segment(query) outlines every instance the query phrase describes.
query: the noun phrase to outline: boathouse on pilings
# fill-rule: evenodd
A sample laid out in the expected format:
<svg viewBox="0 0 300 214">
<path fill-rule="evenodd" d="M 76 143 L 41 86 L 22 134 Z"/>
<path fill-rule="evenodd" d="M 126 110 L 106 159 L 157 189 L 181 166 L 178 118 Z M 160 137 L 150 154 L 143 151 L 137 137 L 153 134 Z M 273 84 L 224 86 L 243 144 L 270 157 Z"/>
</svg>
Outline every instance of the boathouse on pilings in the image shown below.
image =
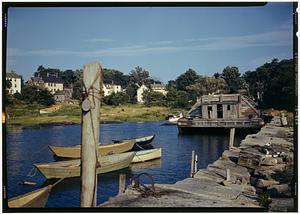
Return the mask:
<svg viewBox="0 0 300 214">
<path fill-rule="evenodd" d="M 182 133 L 196 129 L 198 131 L 205 130 L 226 129 L 234 128 L 241 129 L 253 129 L 260 128 L 264 124 L 262 119 L 260 117 L 260 112 L 257 108 L 257 104 L 247 96 L 239 94 L 222 94 L 218 95 L 204 95 L 197 99 L 197 101 L 187 114 L 182 118 L 178 121 L 178 128 L 180 133 Z"/>
</svg>

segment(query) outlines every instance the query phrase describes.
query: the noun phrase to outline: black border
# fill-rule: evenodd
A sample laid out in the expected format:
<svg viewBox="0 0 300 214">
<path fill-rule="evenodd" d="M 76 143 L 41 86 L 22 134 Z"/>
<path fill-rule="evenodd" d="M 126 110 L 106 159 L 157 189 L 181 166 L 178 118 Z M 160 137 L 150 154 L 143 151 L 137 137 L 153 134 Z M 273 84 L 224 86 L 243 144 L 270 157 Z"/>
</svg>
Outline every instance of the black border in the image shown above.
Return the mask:
<svg viewBox="0 0 300 214">
<path fill-rule="evenodd" d="M 4 96 L 6 87 L 5 83 L 6 71 L 7 35 L 7 18 L 8 8 L 13 7 L 242 7 L 263 6 L 267 4 L 267 2 L 2 2 L 2 62 L 2 84 L 2 112 L 5 112 L 5 101 Z M 7 175 L 6 158 L 6 123 L 2 124 L 2 160 L 3 166 L 2 171 L 3 175 L 2 180 L 2 188 L 3 192 L 2 199 L 3 204 L 2 206 L 3 212 L 12 213 L 26 213 L 49 212 L 70 212 L 74 213 L 83 212 L 161 212 L 267 212 L 267 210 L 262 208 L 244 208 L 224 207 L 220 208 L 202 207 L 159 207 L 155 208 L 145 207 L 128 208 L 124 207 L 116 208 L 40 208 L 28 208 L 24 209 L 20 208 L 7 208 L 6 188 L 7 180 L 5 175 Z M 297 21 L 298 15 L 296 11 L 298 4 L 297 2 L 293 2 L 293 53 L 295 73 L 295 101 L 294 124 L 294 170 L 294 175 L 295 189 L 291 191 L 294 196 L 294 211 L 298 211 L 298 196 L 297 192 L 298 178 L 298 162 L 298 144 L 297 146 L 298 135 L 297 131 L 298 125 L 298 58 L 298 40 L 296 33 L 298 29 L 298 25 Z"/>
</svg>

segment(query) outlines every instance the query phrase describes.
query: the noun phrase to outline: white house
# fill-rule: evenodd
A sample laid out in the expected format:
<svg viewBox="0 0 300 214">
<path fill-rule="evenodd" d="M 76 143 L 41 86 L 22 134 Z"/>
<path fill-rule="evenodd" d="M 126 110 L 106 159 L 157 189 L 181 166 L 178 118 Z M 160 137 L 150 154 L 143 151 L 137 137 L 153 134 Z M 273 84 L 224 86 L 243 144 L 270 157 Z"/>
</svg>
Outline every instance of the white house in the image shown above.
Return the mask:
<svg viewBox="0 0 300 214">
<path fill-rule="evenodd" d="M 142 95 L 144 91 L 148 90 L 148 86 L 147 88 L 143 83 L 137 90 L 137 102 L 140 103 L 144 103 L 143 96 Z"/>
<path fill-rule="evenodd" d="M 30 78 L 32 79 L 28 81 L 28 84 L 38 86 L 38 87 L 47 89 L 51 94 L 55 94 L 58 91 L 63 91 L 64 89 L 63 80 L 59 77 L 57 72 L 55 73 L 51 73 L 47 72 L 46 75 Z"/>
<path fill-rule="evenodd" d="M 11 87 L 12 88 L 8 89 L 9 94 L 21 93 L 21 76 L 17 74 L 13 71 L 10 73 L 6 73 L 6 80 L 9 80 L 11 83 Z"/>
<path fill-rule="evenodd" d="M 161 94 L 166 95 L 168 93 L 165 87 L 165 85 L 161 84 L 151 84 L 151 89 L 156 92 L 163 93 Z"/>
<path fill-rule="evenodd" d="M 112 94 L 113 93 L 123 92 L 122 91 L 121 85 L 107 84 L 103 84 L 103 90 L 104 94 L 102 95 L 107 96 L 108 96 Z"/>
</svg>

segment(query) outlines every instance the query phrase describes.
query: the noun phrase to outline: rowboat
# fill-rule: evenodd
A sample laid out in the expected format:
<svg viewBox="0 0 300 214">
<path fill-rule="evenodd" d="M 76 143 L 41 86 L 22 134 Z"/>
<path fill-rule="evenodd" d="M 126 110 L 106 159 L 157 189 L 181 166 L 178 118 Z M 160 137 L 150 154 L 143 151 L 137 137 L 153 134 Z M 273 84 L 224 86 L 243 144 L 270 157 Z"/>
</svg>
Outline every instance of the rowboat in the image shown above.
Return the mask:
<svg viewBox="0 0 300 214">
<path fill-rule="evenodd" d="M 48 200 L 49 195 L 52 188 L 52 185 L 49 185 L 45 187 L 19 196 L 14 197 L 8 200 L 8 207 L 11 208 L 24 208 L 28 207 L 43 208 L 46 204 Z"/>
<path fill-rule="evenodd" d="M 56 182 L 56 183 L 48 185 L 45 187 L 32 191 L 28 193 L 24 194 L 8 199 L 8 207 L 11 208 L 44 208 L 48 200 L 49 195 L 54 186 L 55 186 L 64 179 L 61 179 Z"/>
<path fill-rule="evenodd" d="M 75 159 L 73 160 L 61 161 L 49 163 L 34 164 L 34 165 L 45 178 L 49 179 L 56 178 L 60 178 L 79 177 L 80 175 L 80 166 L 81 160 L 79 159 Z M 105 173 L 121 169 L 128 167 L 135 155 L 135 152 L 125 152 L 127 153 L 116 154 L 104 156 L 101 156 L 98 158 L 101 166 L 97 168 L 96 173 L 99 174 Z"/>
<path fill-rule="evenodd" d="M 152 136 L 148 136 L 137 138 L 126 139 L 120 140 L 114 140 L 112 141 L 116 144 L 123 143 L 127 142 L 134 141 L 135 143 L 134 147 L 142 147 L 147 145 L 151 143 L 155 137 L 155 135 L 150 135 Z"/>
<path fill-rule="evenodd" d="M 98 154 L 104 156 L 112 154 L 117 154 L 122 153 L 128 151 L 132 149 L 135 143 L 135 141 L 131 140 L 132 141 L 128 140 L 128 141 L 117 144 L 102 144 L 98 146 Z M 66 158 L 80 158 L 81 156 L 81 147 L 82 146 L 79 145 L 75 146 L 49 146 L 49 148 L 56 156 Z"/>
<path fill-rule="evenodd" d="M 136 153 L 132 161 L 132 163 L 144 162 L 147 161 L 157 159 L 161 157 L 161 153 L 162 149 L 160 148 L 156 149 L 143 150 L 136 152 Z"/>
</svg>

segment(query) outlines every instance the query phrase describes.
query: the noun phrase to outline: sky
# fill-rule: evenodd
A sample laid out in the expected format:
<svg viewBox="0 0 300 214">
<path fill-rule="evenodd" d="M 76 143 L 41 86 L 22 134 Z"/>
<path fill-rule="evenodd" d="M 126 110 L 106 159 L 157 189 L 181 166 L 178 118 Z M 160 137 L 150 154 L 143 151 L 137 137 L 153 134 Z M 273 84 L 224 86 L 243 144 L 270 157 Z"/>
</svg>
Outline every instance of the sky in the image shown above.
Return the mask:
<svg viewBox="0 0 300 214">
<path fill-rule="evenodd" d="M 117 69 L 126 75 L 138 65 L 150 72 L 151 76 L 165 83 L 176 78 L 191 67 L 201 75 L 210 76 L 217 72 L 221 73 L 226 66 L 237 66 L 242 74 L 249 70 L 253 70 L 266 62 L 270 62 L 273 58 L 284 59 L 289 59 L 293 57 L 293 4 L 288 2 L 282 3 L 275 2 L 259 7 L 121 7 L 88 7 L 84 8 L 66 7 L 39 8 L 21 7 L 10 7 L 8 11 L 7 34 L 7 71 L 14 70 L 26 80 L 30 78 L 40 65 L 51 68 L 57 68 L 62 70 L 83 68 L 84 64 L 96 61 L 100 62 L 103 68 Z"/>
</svg>

